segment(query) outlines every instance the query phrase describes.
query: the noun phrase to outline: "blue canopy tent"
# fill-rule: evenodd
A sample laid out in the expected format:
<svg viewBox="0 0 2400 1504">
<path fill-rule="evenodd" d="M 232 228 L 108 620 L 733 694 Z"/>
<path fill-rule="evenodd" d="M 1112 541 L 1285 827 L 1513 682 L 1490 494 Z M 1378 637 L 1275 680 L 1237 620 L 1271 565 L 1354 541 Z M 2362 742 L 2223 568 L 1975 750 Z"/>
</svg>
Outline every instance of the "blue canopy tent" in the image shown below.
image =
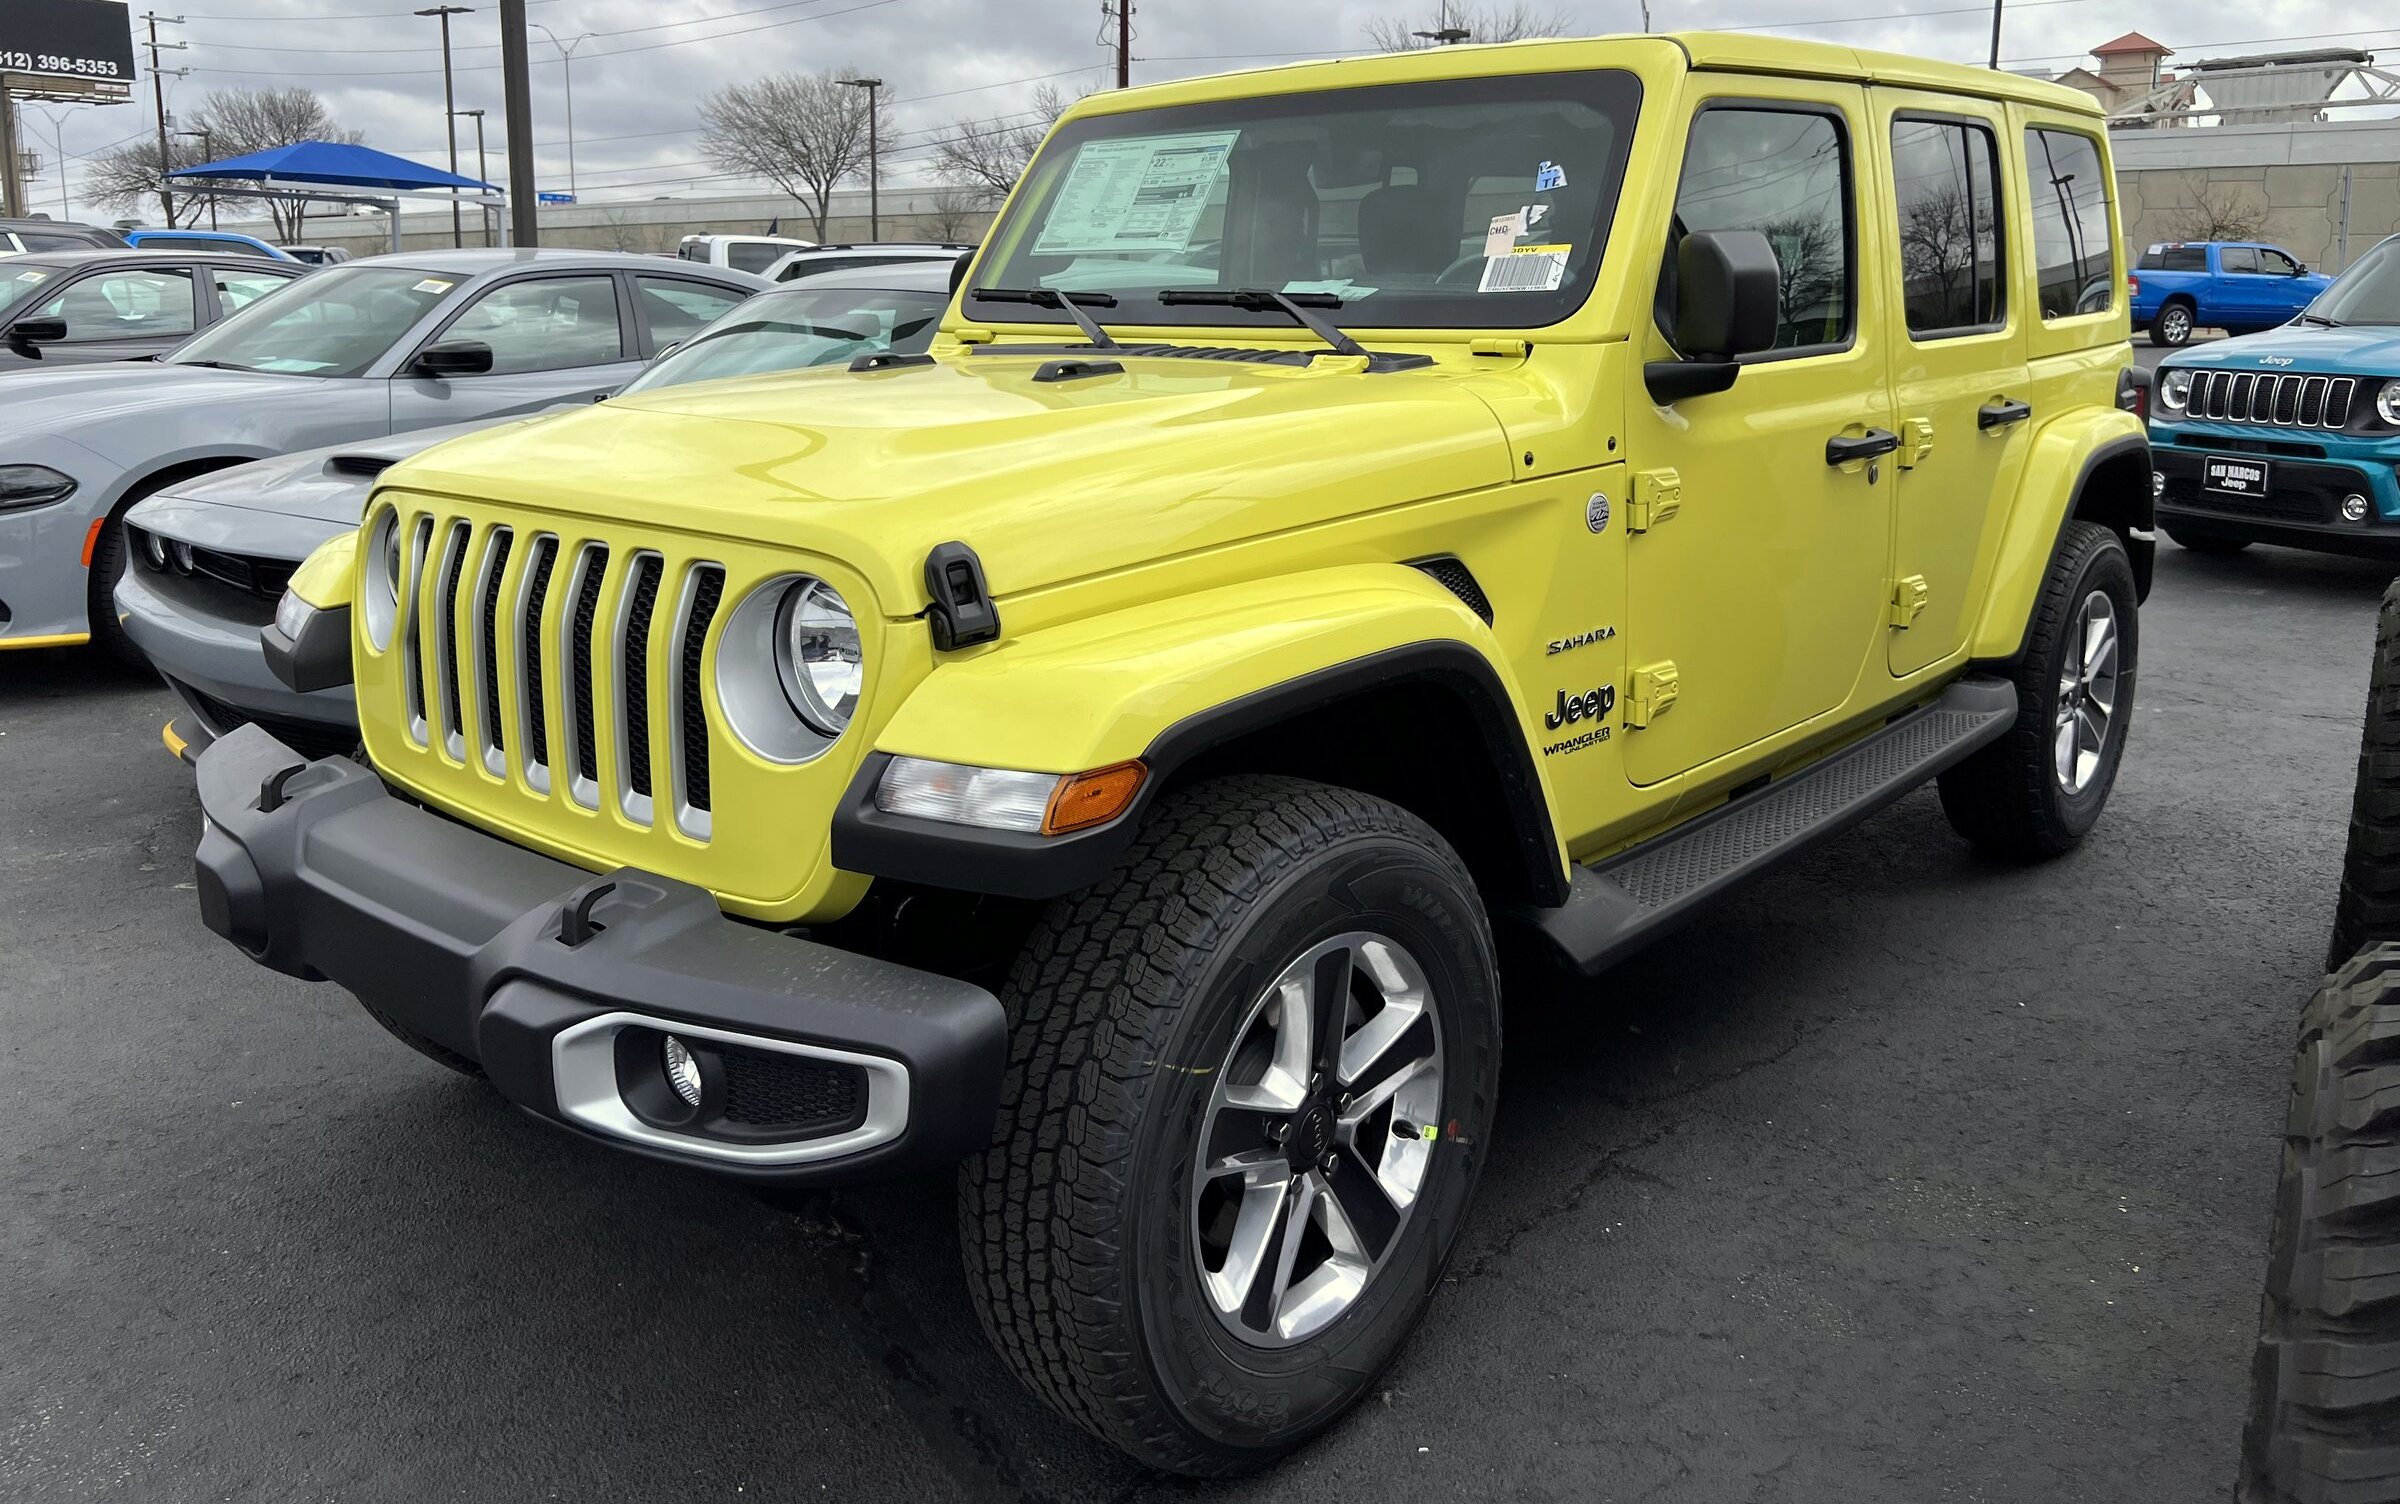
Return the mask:
<svg viewBox="0 0 2400 1504">
<path fill-rule="evenodd" d="M 399 200 L 409 197 L 453 202 L 460 190 L 473 190 L 480 213 L 505 206 L 505 192 L 496 186 L 361 145 L 311 140 L 166 172 L 170 185 L 178 181 L 207 180 L 210 191 L 263 197 L 373 205 L 383 208 L 391 220 L 393 250 L 400 249 Z M 258 188 L 226 188 L 225 180 L 258 182 Z M 501 243 L 505 243 L 505 217 L 499 218 Z"/>
</svg>

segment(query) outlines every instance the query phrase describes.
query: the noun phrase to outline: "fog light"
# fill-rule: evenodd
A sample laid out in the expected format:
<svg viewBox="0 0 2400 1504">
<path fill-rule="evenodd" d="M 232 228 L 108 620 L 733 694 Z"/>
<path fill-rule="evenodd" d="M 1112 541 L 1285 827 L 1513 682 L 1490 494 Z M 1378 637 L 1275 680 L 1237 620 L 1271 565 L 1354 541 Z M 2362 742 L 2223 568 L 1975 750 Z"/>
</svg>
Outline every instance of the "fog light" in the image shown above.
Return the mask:
<svg viewBox="0 0 2400 1504">
<path fill-rule="evenodd" d="M 680 1039 L 670 1035 L 665 1038 L 662 1051 L 664 1072 L 669 1083 L 680 1098 L 689 1106 L 698 1107 L 702 1093 L 702 1077 L 698 1062 Z"/>
<path fill-rule="evenodd" d="M 2341 503 L 2341 514 L 2344 520 L 2351 522 L 2364 521 L 2368 513 L 2368 500 L 2362 495 L 2353 493 L 2345 496 Z"/>
<path fill-rule="evenodd" d="M 2150 477 L 2154 500 L 2162 497 L 2166 486 L 2166 478 L 2162 472 L 2154 471 Z"/>
</svg>

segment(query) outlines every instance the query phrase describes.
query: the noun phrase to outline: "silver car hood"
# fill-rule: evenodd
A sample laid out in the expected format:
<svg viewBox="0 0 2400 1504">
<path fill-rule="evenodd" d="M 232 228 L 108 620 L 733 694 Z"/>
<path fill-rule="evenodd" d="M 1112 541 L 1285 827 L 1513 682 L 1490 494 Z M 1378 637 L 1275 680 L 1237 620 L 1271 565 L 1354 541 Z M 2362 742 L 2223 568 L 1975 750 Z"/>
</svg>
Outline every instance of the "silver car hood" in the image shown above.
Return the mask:
<svg viewBox="0 0 2400 1504">
<path fill-rule="evenodd" d="M 0 440 L 22 433 L 59 433 L 110 459 L 129 460 L 146 450 L 150 441 L 139 425 L 118 421 L 170 407 L 179 414 L 213 403 L 306 400 L 303 394 L 330 378 L 133 361 L 84 365 L 59 370 L 17 369 L 0 375 Z"/>
</svg>

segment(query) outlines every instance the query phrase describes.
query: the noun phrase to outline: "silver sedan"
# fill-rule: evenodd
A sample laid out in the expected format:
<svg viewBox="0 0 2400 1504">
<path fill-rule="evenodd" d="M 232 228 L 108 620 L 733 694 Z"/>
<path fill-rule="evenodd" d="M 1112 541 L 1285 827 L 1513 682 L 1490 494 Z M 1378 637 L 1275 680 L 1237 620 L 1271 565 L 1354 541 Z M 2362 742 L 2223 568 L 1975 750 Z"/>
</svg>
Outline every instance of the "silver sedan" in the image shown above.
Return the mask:
<svg viewBox="0 0 2400 1504">
<path fill-rule="evenodd" d="M 657 349 L 684 338 L 768 283 L 747 273 L 619 253 L 531 250 L 452 250 L 363 259 L 298 279 L 218 322 L 158 361 L 0 373 L 0 649 L 97 641 L 133 663 L 141 660 L 111 606 L 127 558 L 121 519 L 134 501 L 211 470 L 315 446 L 352 442 L 600 397 L 624 384 Z"/>
</svg>

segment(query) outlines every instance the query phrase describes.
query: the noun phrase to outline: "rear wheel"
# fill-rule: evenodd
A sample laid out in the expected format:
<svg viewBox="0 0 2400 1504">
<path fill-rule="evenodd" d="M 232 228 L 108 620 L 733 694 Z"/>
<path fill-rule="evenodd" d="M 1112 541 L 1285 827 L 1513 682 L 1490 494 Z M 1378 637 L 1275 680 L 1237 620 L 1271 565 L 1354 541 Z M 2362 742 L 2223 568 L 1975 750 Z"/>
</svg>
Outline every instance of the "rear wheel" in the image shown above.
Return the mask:
<svg viewBox="0 0 2400 1504">
<path fill-rule="evenodd" d="M 1264 1464 L 1332 1423 L 1365 1393 L 1416 1323 L 1455 1248 L 1479 1170 L 1497 1087 L 1498 987 L 1487 921 L 1466 870 L 1440 837 L 1401 809 L 1353 792 L 1290 779 L 1240 777 L 1196 786 L 1164 802 L 1122 864 L 1099 886 L 1054 904 L 1024 949 L 1005 995 L 1014 1025 L 997 1145 L 962 1171 L 961 1234 L 970 1287 L 993 1343 L 1032 1390 L 1095 1434 L 1151 1466 L 1196 1475 L 1228 1475 Z"/>
<path fill-rule="evenodd" d="M 2169 347 L 2179 347 L 2188 343 L 2194 330 L 2194 311 L 2190 305 L 2179 301 L 2171 301 L 2162 307 L 2152 324 L 2151 335 L 2154 344 Z"/>
<path fill-rule="evenodd" d="M 2385 591 L 2380 612 L 2354 785 L 2354 795 L 2326 968 L 2335 970 L 2365 945 L 2400 939 L 2400 579 Z"/>
<path fill-rule="evenodd" d="M 2202 533 L 2167 529 L 2168 535 L 2178 546 L 2190 551 L 2206 554 L 2232 554 L 2248 548 L 2254 540 Z"/>
<path fill-rule="evenodd" d="M 2392 1420 L 2400 1411 L 2400 946 L 2384 945 L 2355 957 L 2328 978 L 2303 1014 L 2285 1139 L 2237 1498 L 2244 1504 L 2400 1504 L 2400 1438 Z"/>
<path fill-rule="evenodd" d="M 87 582 L 89 623 L 92 642 L 121 664 L 138 670 L 150 667 L 147 659 L 120 624 L 113 595 L 128 562 L 127 539 L 120 508 L 102 522 L 92 545 Z"/>
</svg>

